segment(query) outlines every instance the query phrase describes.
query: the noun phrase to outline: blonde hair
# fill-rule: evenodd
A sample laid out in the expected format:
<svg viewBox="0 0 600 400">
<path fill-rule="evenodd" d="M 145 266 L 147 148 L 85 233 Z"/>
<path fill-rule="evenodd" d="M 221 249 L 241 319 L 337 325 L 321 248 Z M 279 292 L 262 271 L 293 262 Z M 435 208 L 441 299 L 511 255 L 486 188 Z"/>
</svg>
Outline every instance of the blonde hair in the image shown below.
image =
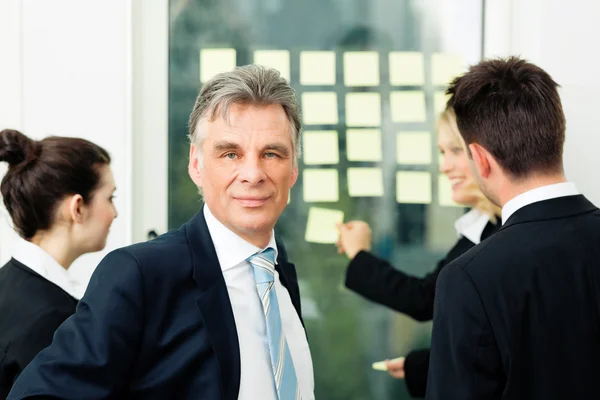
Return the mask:
<svg viewBox="0 0 600 400">
<path fill-rule="evenodd" d="M 501 208 L 492 203 L 483 193 L 477 184 L 474 182 L 464 189 L 467 195 L 476 199 L 472 207 L 485 214 L 488 215 L 492 223 L 496 223 L 500 215 L 501 217 Z M 457 141 L 460 141 L 460 132 L 458 128 L 454 111 L 450 106 L 446 110 L 441 113 L 437 123 L 437 132 L 442 123 L 448 124 Z"/>
</svg>

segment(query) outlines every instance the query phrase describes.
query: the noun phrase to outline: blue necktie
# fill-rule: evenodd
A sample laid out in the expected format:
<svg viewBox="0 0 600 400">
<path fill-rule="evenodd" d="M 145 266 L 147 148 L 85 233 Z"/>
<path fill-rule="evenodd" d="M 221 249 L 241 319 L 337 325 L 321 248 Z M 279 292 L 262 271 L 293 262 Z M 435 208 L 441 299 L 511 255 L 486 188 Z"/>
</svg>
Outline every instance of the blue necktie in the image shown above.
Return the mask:
<svg viewBox="0 0 600 400">
<path fill-rule="evenodd" d="M 267 332 L 269 343 L 270 355 L 275 385 L 279 400 L 290 400 L 301 399 L 298 388 L 296 375 L 288 345 L 282 328 L 282 324 L 279 307 L 274 284 L 274 250 L 269 248 L 248 258 L 253 269 L 258 293 L 262 303 L 265 316 Z"/>
</svg>

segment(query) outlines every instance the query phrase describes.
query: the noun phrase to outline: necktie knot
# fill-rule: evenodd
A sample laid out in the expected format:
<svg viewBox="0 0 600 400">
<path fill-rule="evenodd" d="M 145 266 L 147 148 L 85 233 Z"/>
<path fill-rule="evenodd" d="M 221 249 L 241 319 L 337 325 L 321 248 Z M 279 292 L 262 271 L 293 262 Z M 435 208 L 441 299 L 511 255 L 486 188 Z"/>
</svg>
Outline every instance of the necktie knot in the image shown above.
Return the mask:
<svg viewBox="0 0 600 400">
<path fill-rule="evenodd" d="M 255 279 L 257 284 L 272 282 L 274 281 L 274 269 L 275 271 L 274 262 L 274 251 L 272 248 L 268 248 L 260 253 L 257 253 L 249 257 L 248 260 L 253 268 Z"/>
</svg>

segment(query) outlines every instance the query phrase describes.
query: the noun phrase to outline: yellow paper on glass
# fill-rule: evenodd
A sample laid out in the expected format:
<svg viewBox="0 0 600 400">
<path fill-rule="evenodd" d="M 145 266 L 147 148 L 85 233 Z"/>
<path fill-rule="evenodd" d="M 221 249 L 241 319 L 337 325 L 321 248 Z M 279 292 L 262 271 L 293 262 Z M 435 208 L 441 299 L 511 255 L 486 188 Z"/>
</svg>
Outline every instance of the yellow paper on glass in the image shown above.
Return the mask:
<svg viewBox="0 0 600 400">
<path fill-rule="evenodd" d="M 439 174 L 438 181 L 438 199 L 439 205 L 443 206 L 462 207 L 462 206 L 456 203 L 452 199 L 452 190 L 450 181 L 448 177 L 444 174 Z"/>
<path fill-rule="evenodd" d="M 338 135 L 337 131 L 305 131 L 303 134 L 303 155 L 304 164 L 309 165 L 335 164 L 339 164 L 339 158 Z"/>
<path fill-rule="evenodd" d="M 336 75 L 335 52 L 331 51 L 304 51 L 300 53 L 300 83 L 303 85 L 335 85 L 336 81 Z"/>
<path fill-rule="evenodd" d="M 363 51 L 359 52 L 345 52 L 343 56 L 344 64 L 344 83 L 346 86 L 357 87 L 378 86 L 380 84 L 379 63 L 379 53 L 372 51 Z"/>
<path fill-rule="evenodd" d="M 389 52 L 389 70 L 390 84 L 397 86 L 420 86 L 424 85 L 424 58 L 423 53 L 417 52 Z"/>
<path fill-rule="evenodd" d="M 398 171 L 396 180 L 397 200 L 398 203 L 429 204 L 431 203 L 432 194 L 431 185 L 431 175 L 429 172 L 415 171 Z"/>
<path fill-rule="evenodd" d="M 333 92 L 304 92 L 302 95 L 302 114 L 304 124 L 311 125 L 337 125 L 338 119 L 337 94 Z"/>
<path fill-rule="evenodd" d="M 434 94 L 434 113 L 437 119 L 440 115 L 446 108 L 447 102 L 450 96 L 445 94 L 445 92 L 441 91 L 436 91 Z"/>
<path fill-rule="evenodd" d="M 384 193 L 382 168 L 348 168 L 347 172 L 349 196 L 354 197 L 381 197 Z"/>
<path fill-rule="evenodd" d="M 425 95 L 423 91 L 393 91 L 390 96 L 390 104 L 392 119 L 393 122 L 426 122 Z"/>
<path fill-rule="evenodd" d="M 236 50 L 231 48 L 225 48 L 221 49 L 200 49 L 200 79 L 201 83 L 204 83 L 219 73 L 233 70 L 236 66 Z"/>
<path fill-rule="evenodd" d="M 307 242 L 327 244 L 333 244 L 337 242 L 339 234 L 337 227 L 337 223 L 343 223 L 344 214 L 342 211 L 315 207 L 310 207 L 309 210 L 305 235 L 305 239 Z"/>
<path fill-rule="evenodd" d="M 400 164 L 417 165 L 430 164 L 432 161 L 432 145 L 430 133 L 425 131 L 417 131 L 413 132 L 402 132 L 397 134 L 396 147 L 397 163 Z"/>
<path fill-rule="evenodd" d="M 381 98 L 379 93 L 348 93 L 346 96 L 346 125 L 352 127 L 377 127 L 381 125 Z"/>
<path fill-rule="evenodd" d="M 303 196 L 305 202 L 337 202 L 339 198 L 339 194 L 338 171 L 335 169 L 304 169 L 303 174 Z"/>
<path fill-rule="evenodd" d="M 432 83 L 435 85 L 440 85 L 447 86 L 455 78 L 463 74 L 465 71 L 464 61 L 462 56 L 456 54 L 434 53 L 431 58 L 431 69 Z"/>
<path fill-rule="evenodd" d="M 260 65 L 273 68 L 279 71 L 284 79 L 286 79 L 289 83 L 290 79 L 290 55 L 288 50 L 256 50 L 254 53 L 254 63 Z"/>
<path fill-rule="evenodd" d="M 348 129 L 346 132 L 346 151 L 348 161 L 354 161 L 375 162 L 382 161 L 382 137 L 380 129 Z"/>
</svg>

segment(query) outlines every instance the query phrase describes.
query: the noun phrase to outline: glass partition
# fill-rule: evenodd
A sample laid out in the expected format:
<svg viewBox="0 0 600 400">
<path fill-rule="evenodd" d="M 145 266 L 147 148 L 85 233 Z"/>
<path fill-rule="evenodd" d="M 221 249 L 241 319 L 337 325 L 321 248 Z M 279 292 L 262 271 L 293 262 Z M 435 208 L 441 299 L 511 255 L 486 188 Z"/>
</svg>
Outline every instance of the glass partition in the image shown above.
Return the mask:
<svg viewBox="0 0 600 400">
<path fill-rule="evenodd" d="M 450 79 L 481 58 L 482 36 L 482 1 L 336 0 L 170 0 L 169 93 L 169 226 L 176 229 L 201 207 L 199 194 L 187 175 L 188 150 L 186 122 L 201 84 L 218 72 L 254 62 L 278 68 L 296 90 L 302 107 L 304 128 L 299 180 L 290 192 L 290 202 L 276 228 L 296 266 L 300 282 L 303 312 L 314 362 L 317 400 L 408 399 L 404 383 L 371 368 L 372 362 L 403 355 L 411 349 L 429 345 L 431 323 L 419 323 L 363 299 L 344 288 L 343 281 L 348 260 L 335 252 L 335 221 L 361 219 L 370 223 L 373 233 L 373 252 L 410 274 L 425 275 L 457 239 L 453 221 L 465 211 L 451 202 L 449 181 L 440 175 L 435 131 L 436 119 L 445 102 L 444 90 Z"/>
</svg>

